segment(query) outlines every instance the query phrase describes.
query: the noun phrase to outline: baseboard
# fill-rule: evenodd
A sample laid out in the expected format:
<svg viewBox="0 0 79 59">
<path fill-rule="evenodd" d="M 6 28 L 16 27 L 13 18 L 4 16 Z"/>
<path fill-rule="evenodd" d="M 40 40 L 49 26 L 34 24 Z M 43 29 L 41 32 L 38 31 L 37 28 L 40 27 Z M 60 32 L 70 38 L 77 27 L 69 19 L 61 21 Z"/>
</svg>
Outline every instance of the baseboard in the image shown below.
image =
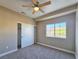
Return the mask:
<svg viewBox="0 0 79 59">
<path fill-rule="evenodd" d="M 1 57 L 6 55 L 17 51 L 17 49 L 13 50 L 0 54 L 0 58 Z"/>
<path fill-rule="evenodd" d="M 53 46 L 52 46 L 45 44 L 38 42 L 36 43 L 42 45 L 43 45 L 48 47 L 60 50 L 65 52 L 70 53 L 75 55 L 75 52 L 68 50 L 60 48 Z"/>
</svg>

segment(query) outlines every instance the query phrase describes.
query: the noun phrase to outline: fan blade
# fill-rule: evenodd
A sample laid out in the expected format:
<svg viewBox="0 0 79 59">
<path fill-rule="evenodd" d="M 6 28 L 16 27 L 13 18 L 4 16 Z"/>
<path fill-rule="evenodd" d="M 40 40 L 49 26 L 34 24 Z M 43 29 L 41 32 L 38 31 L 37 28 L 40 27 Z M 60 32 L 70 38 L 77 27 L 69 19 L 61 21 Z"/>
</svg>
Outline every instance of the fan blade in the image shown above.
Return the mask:
<svg viewBox="0 0 79 59">
<path fill-rule="evenodd" d="M 33 7 L 30 5 L 22 5 L 22 7 Z"/>
<path fill-rule="evenodd" d="M 36 12 L 33 10 L 32 14 L 34 14 Z"/>
<path fill-rule="evenodd" d="M 40 7 L 39 9 L 43 14 L 44 12 Z"/>
<path fill-rule="evenodd" d="M 39 4 L 39 7 L 43 7 L 47 5 L 51 4 L 51 1 L 49 1 L 42 4 Z"/>
<path fill-rule="evenodd" d="M 38 2 L 36 0 L 32 0 L 32 3 L 35 4 Z"/>
</svg>

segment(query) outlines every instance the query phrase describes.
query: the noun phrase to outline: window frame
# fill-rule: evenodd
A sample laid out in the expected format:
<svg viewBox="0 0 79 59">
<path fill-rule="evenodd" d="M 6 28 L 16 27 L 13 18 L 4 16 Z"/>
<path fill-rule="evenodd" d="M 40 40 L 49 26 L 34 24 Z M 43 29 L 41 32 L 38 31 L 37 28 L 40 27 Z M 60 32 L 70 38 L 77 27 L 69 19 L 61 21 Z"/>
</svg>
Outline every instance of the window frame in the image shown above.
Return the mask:
<svg viewBox="0 0 79 59">
<path fill-rule="evenodd" d="M 61 38 L 66 39 L 67 35 L 66 36 L 67 29 L 66 31 L 67 25 L 66 27 L 66 22 L 60 22 L 56 23 L 51 23 L 46 25 L 46 33 L 46 37 L 50 37 L 53 38 L 51 37 L 56 38 Z M 57 24 L 61 25 L 60 24 L 64 23 L 65 23 L 65 30 L 62 31 L 65 31 L 65 37 L 64 35 L 58 36 L 56 36 L 56 26 L 55 25 Z M 51 32 L 50 33 L 52 32 L 47 30 L 48 29 L 47 26 L 49 25 L 54 25 L 54 29 L 53 33 L 54 32 L 53 36 L 49 35 L 48 34 L 47 32 Z M 49 29 L 50 29 L 50 28 L 49 27 Z"/>
</svg>

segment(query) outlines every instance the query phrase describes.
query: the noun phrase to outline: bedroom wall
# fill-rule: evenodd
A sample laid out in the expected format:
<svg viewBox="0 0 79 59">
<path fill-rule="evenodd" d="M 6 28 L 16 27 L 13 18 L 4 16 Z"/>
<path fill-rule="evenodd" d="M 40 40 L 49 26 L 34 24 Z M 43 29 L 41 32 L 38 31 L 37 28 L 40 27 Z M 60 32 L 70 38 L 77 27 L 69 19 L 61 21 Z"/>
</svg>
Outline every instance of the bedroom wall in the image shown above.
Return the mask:
<svg viewBox="0 0 79 59">
<path fill-rule="evenodd" d="M 4 7 L 0 6 L 0 54 L 1 54 L 5 53 L 9 51 L 16 50 L 17 48 L 17 24 L 18 22 L 22 22 L 27 24 L 31 24 L 34 25 L 34 21 L 30 18 L 29 18 L 26 16 L 21 15 Z"/>
<path fill-rule="evenodd" d="M 69 50 L 74 52 L 75 50 L 75 26 L 76 14 L 74 13 L 73 13 L 59 17 L 55 18 L 42 21 L 38 21 L 37 24 L 37 42 L 49 45 L 53 46 L 64 49 Z M 46 36 L 46 25 L 48 24 L 55 23 L 59 23 L 60 22 L 66 22 L 67 32 L 66 31 L 67 35 L 66 39 L 61 38 L 47 37 Z"/>
</svg>

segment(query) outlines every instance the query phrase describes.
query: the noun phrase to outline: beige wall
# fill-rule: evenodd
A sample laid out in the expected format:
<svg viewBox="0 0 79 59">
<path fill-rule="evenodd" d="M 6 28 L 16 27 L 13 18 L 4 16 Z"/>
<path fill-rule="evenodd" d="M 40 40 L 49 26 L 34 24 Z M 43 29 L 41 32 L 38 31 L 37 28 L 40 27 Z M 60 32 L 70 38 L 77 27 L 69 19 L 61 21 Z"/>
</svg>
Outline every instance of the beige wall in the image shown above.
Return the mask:
<svg viewBox="0 0 79 59">
<path fill-rule="evenodd" d="M 15 12 L 1 6 L 0 7 L 0 54 L 13 50 L 17 49 L 17 22 L 21 22 L 25 23 L 32 24 L 34 25 L 34 21 L 31 19 L 25 16 L 19 14 Z"/>
</svg>

